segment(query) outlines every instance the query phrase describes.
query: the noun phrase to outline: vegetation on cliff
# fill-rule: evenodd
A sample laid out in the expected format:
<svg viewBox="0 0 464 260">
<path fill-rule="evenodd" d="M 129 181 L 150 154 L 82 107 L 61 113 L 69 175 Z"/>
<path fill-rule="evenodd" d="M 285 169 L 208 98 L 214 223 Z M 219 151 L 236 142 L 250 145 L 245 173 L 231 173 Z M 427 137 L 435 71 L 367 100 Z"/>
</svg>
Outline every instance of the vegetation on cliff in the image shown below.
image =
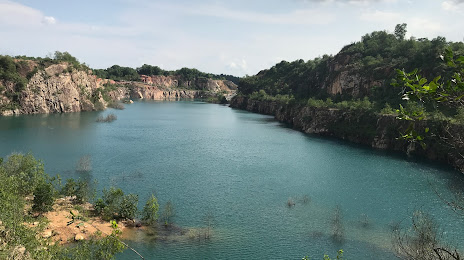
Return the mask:
<svg viewBox="0 0 464 260">
<path fill-rule="evenodd" d="M 343 111 L 344 115 L 333 112 L 329 116 L 339 115 L 328 122 L 313 115 L 300 117 L 298 124 L 312 125 L 310 129 L 322 129 L 338 137 L 388 149 L 403 150 L 409 153 L 414 150 L 415 144 L 433 147 L 425 152 L 427 157 L 449 162 L 460 169 L 464 169 L 463 156 L 464 142 L 459 130 L 464 123 L 464 108 L 462 102 L 464 95 L 462 84 L 464 42 L 447 42 L 445 38 L 439 37 L 432 40 L 411 38 L 405 40 L 406 24 L 398 24 L 394 33 L 379 31 L 367 34 L 360 41 L 346 46 L 334 57 L 326 55 L 306 62 L 299 60 L 292 62 L 283 61 L 269 69 L 261 71 L 257 75 L 241 79 L 238 88 L 239 93 L 236 102 L 241 97 L 251 101 L 265 101 L 298 108 L 329 109 Z M 382 116 L 392 116 L 409 122 L 390 123 L 390 130 L 379 124 L 383 121 Z M 407 140 L 402 145 L 398 137 Z M 360 136 L 364 136 L 365 140 L 361 140 Z"/>
<path fill-rule="evenodd" d="M 130 67 L 123 67 L 118 65 L 114 65 L 106 69 L 95 69 L 94 72 L 98 77 L 105 79 L 110 79 L 118 81 L 140 81 L 140 75 L 153 76 L 178 76 L 181 81 L 194 81 L 198 79 L 209 79 L 228 80 L 233 82 L 237 84 L 240 78 L 230 75 L 226 75 L 222 74 L 218 75 L 209 73 L 202 72 L 194 68 L 182 68 L 178 70 L 172 71 L 164 70 L 157 66 L 145 64 L 135 69 Z"/>
<path fill-rule="evenodd" d="M 324 100 L 331 98 L 334 103 L 353 100 L 367 98 L 374 103 L 374 107 L 379 111 L 387 105 L 397 108 L 400 103 L 404 105 L 406 101 L 399 98 L 402 90 L 394 88 L 390 85 L 396 74 L 395 69 L 397 68 L 409 71 L 419 68 L 423 77 L 434 78 L 439 75 L 447 75 L 451 72 L 439 57 L 447 47 L 457 56 L 464 54 L 464 42 L 447 42 L 445 38 L 439 37 L 429 40 L 425 38 L 417 39 L 413 37 L 404 40 L 406 25 L 398 25 L 395 33 L 390 33 L 386 31 L 375 31 L 362 37 L 361 41 L 347 45 L 335 56 L 324 55 L 309 61 L 297 60 L 292 62 L 282 61 L 271 68 L 260 72 L 254 76 L 242 78 L 239 83 L 239 92 L 244 95 L 252 97 L 260 92 L 274 98 L 301 103 L 306 103 L 309 98 Z M 454 115 L 455 111 L 446 111 L 445 115 Z"/>
</svg>

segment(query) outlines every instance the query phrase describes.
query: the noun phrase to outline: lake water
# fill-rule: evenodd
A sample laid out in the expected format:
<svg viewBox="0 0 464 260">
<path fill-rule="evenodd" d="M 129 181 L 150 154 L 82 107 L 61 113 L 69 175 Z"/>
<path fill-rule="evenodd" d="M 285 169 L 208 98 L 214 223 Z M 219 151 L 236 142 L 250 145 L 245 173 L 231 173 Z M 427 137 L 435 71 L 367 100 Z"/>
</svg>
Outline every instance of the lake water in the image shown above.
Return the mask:
<svg viewBox="0 0 464 260">
<path fill-rule="evenodd" d="M 400 222 L 406 226 L 414 210 L 423 210 L 433 216 L 440 225 L 447 240 L 456 246 L 464 245 L 464 221 L 447 207 L 435 193 L 435 189 L 448 192 L 450 184 L 457 185 L 461 190 L 464 186 L 459 174 L 446 166 L 408 159 L 401 156 L 373 150 L 339 141 L 304 134 L 286 127 L 271 117 L 232 109 L 226 106 L 188 101 L 175 102 L 138 102 L 126 106 L 125 110 L 63 114 L 0 117 L 0 156 L 5 157 L 12 152 L 30 152 L 44 161 L 46 170 L 51 175 L 59 174 L 63 177 L 94 179 L 98 181 L 98 189 L 117 185 L 127 193 L 138 193 L 140 210 L 151 193 L 155 193 L 161 205 L 171 199 L 176 211 L 175 225 L 192 229 L 204 227 L 204 217 L 208 212 L 215 217 L 211 240 L 175 238 L 166 240 L 144 239 L 127 241 L 147 259 L 299 259 L 306 255 L 319 260 L 326 252 L 332 256 L 341 248 L 349 259 L 396 259 L 391 250 L 391 225 Z M 337 205 L 341 208 L 345 237 L 343 242 L 335 242 L 331 236 L 332 228 L 330 223 Z M 93 170 L 88 174 L 76 173 L 76 164 L 82 156 L 90 156 Z M 111 123 L 96 123 L 96 117 L 109 113 L 117 114 L 118 119 Z M 137 259 L 133 252 L 127 250 L 116 259 Z M 290 197 L 296 203 L 293 208 L 286 205 Z M 368 220 L 368 226 L 361 225 L 363 218 Z M 311 200 L 306 203 L 302 202 L 305 195 Z"/>
</svg>

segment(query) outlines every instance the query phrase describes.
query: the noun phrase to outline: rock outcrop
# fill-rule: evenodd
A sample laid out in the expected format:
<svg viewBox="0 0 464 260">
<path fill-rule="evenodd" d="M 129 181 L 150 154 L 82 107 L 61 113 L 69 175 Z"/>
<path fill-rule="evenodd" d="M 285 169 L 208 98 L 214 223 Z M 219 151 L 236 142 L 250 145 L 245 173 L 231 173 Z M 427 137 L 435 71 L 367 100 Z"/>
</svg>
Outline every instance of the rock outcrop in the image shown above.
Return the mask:
<svg viewBox="0 0 464 260">
<path fill-rule="evenodd" d="M 0 95 L 1 115 L 26 114 L 49 113 L 60 113 L 99 110 L 106 108 L 106 103 L 102 96 L 101 91 L 98 90 L 104 87 L 97 82 L 96 76 L 92 75 L 90 71 L 86 71 L 71 69 L 67 63 L 61 63 L 52 65 L 42 70 L 38 70 L 33 74 L 24 88 L 19 91 L 16 88 L 14 82 L 3 82 L 1 85 L 7 86 Z M 29 72 L 34 72 L 34 67 L 31 66 Z"/>
<path fill-rule="evenodd" d="M 231 81 L 225 80 L 217 80 L 206 78 L 197 78 L 193 80 L 184 80 L 179 76 L 167 76 L 159 75 L 151 76 L 141 75 L 141 80 L 146 84 L 157 87 L 163 89 L 174 89 L 179 88 L 183 89 L 200 90 L 216 92 L 220 92 L 223 91 L 228 92 L 237 90 L 237 85 Z"/>
<path fill-rule="evenodd" d="M 67 63 L 52 64 L 44 69 L 39 69 L 38 62 L 17 60 L 16 64 L 20 64 L 18 73 L 24 81 L 30 73 L 30 78 L 24 86 L 18 88 L 17 82 L 12 81 L 4 82 L 0 80 L 0 114 L 5 116 L 19 114 L 58 113 L 89 111 L 105 109 L 109 102 L 115 102 L 127 99 L 172 100 L 202 98 L 206 98 L 220 94 L 230 97 L 234 95 L 237 87 L 233 82 L 225 80 L 216 80 L 205 78 L 198 78 L 192 81 L 185 81 L 179 76 L 142 76 L 141 79 L 146 83 L 136 82 L 116 82 L 112 80 L 98 78 L 89 71 L 77 70 Z"/>
<path fill-rule="evenodd" d="M 434 137 L 427 138 L 427 148 L 423 149 L 417 144 L 412 144 L 397 138 L 401 129 L 406 129 L 409 123 L 401 120 L 396 120 L 395 116 L 389 115 L 381 115 L 368 112 L 344 110 L 327 108 L 319 108 L 296 105 L 288 105 L 280 104 L 276 102 L 251 100 L 242 96 L 238 96 L 231 100 L 231 107 L 274 116 L 277 120 L 291 125 L 294 129 L 302 131 L 306 133 L 312 133 L 326 136 L 330 136 L 378 149 L 396 151 L 447 163 L 464 173 L 464 158 L 462 155 L 464 135 L 464 127 L 459 125 L 427 125 L 439 134 Z M 446 135 L 448 144 L 444 144 L 440 137 Z M 451 149 L 449 143 L 453 144 Z"/>
<path fill-rule="evenodd" d="M 88 72 L 74 70 L 71 73 L 65 72 L 69 66 L 66 64 L 55 64 L 37 73 L 32 77 L 27 85 L 26 89 L 22 91 L 20 98 L 21 113 L 25 114 L 46 113 L 57 113 L 87 111 L 101 109 L 105 108 L 106 103 L 100 92 L 96 90 L 102 87 L 97 83 L 96 76 L 92 75 Z"/>
</svg>

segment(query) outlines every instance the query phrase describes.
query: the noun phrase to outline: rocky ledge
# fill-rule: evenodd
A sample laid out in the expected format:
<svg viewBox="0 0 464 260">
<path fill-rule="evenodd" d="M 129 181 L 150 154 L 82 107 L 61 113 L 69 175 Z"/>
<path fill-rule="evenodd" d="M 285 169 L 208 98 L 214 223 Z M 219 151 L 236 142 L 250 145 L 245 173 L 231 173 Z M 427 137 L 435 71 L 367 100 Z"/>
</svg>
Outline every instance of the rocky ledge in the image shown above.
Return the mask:
<svg viewBox="0 0 464 260">
<path fill-rule="evenodd" d="M 425 150 L 418 143 L 410 143 L 404 140 L 398 139 L 400 131 L 407 128 L 408 122 L 398 120 L 392 115 L 379 115 L 371 112 L 309 107 L 300 105 L 292 105 L 280 104 L 276 102 L 251 100 L 242 96 L 238 96 L 232 99 L 230 106 L 236 108 L 262 114 L 271 115 L 281 122 L 287 123 L 297 130 L 305 132 L 334 137 L 378 149 L 395 151 L 449 164 L 464 173 L 464 135 L 464 126 L 460 125 L 425 122 L 421 127 L 425 127 L 425 123 L 436 134 L 426 139 L 427 145 Z"/>
</svg>

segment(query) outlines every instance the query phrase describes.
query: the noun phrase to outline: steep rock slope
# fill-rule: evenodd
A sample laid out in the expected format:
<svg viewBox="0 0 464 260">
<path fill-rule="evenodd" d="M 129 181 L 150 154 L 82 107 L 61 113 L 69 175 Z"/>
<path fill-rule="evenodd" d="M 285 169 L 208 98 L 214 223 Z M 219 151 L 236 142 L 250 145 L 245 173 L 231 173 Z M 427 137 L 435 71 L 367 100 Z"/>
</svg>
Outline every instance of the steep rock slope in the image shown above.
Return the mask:
<svg viewBox="0 0 464 260">
<path fill-rule="evenodd" d="M 364 112 L 325 108 L 319 108 L 296 105 L 284 105 L 277 102 L 252 100 L 242 96 L 233 98 L 231 102 L 231 107 L 274 116 L 279 121 L 289 124 L 295 129 L 308 133 L 312 133 L 326 136 L 330 136 L 378 149 L 396 151 L 447 163 L 464 173 L 463 141 L 464 127 L 461 125 L 427 125 L 437 133 L 434 137 L 427 138 L 427 148 L 424 150 L 417 144 L 408 143 L 407 141 L 398 139 L 399 131 L 407 128 L 408 122 L 397 120 L 391 115 L 384 115 Z M 446 137 L 448 143 L 443 143 L 442 137 Z M 428 122 L 422 122 L 424 125 Z"/>
<path fill-rule="evenodd" d="M 20 112 L 25 114 L 44 113 L 54 113 L 73 112 L 97 110 L 105 108 L 106 103 L 98 89 L 103 87 L 97 83 L 96 77 L 88 72 L 75 70 L 69 73 L 65 72 L 68 68 L 68 64 L 55 64 L 35 74 L 30 80 L 25 90 L 22 91 L 20 98 Z"/>
</svg>

